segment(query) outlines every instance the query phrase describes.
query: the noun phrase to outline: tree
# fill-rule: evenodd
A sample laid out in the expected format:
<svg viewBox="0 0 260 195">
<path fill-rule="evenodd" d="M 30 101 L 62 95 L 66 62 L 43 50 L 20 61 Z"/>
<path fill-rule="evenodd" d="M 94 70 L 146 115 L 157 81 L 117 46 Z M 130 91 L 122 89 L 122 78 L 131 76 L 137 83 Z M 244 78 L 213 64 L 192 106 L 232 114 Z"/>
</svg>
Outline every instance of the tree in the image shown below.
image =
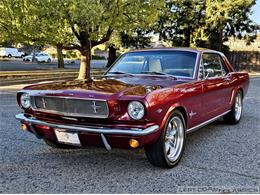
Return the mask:
<svg viewBox="0 0 260 195">
<path fill-rule="evenodd" d="M 177 46 L 182 46 L 189 47 L 191 42 L 191 38 L 194 32 L 203 25 L 204 21 L 205 1 L 197 0 L 171 0 L 167 1 L 165 9 L 160 13 L 159 19 L 157 23 L 154 27 L 154 31 L 159 34 L 159 39 L 161 40 L 172 41 L 172 45 Z"/>
<path fill-rule="evenodd" d="M 55 24 L 52 17 L 57 14 L 52 10 L 47 10 L 50 12 L 46 12 L 46 7 L 51 6 L 49 1 L 23 0 L 0 0 L 0 39 L 5 40 L 5 42 L 20 43 L 36 48 L 40 47 L 46 44 L 56 46 L 60 46 L 63 44 L 67 44 L 71 39 L 71 37 L 63 31 L 64 25 L 63 21 Z M 59 68 L 64 68 L 63 57 L 64 56 L 58 55 L 61 58 L 58 58 L 58 64 Z M 58 52 L 63 48 L 59 47 Z"/>
<path fill-rule="evenodd" d="M 4 5 L 0 7 L 0 12 L 4 11 L 4 15 L 8 17 L 8 22 L 5 17 L 1 17 L 1 27 L 7 25 L 9 36 L 15 37 L 17 42 L 24 41 L 29 41 L 34 44 L 40 44 L 41 43 L 55 45 L 62 45 L 62 49 L 76 49 L 80 51 L 81 55 L 81 64 L 78 79 L 90 79 L 90 71 L 91 49 L 95 46 L 107 42 L 110 38 L 113 32 L 131 29 L 144 25 L 150 24 L 156 20 L 157 16 L 157 9 L 163 5 L 163 0 L 105 0 L 54 0 L 42 1 L 38 0 L 2 0 Z"/>
<path fill-rule="evenodd" d="M 205 12 L 206 22 L 204 30 L 205 34 L 208 38 L 208 47 L 219 50 L 223 50 L 223 42 L 228 40 L 227 39 L 232 36 L 240 39 L 245 38 L 249 43 L 257 37 L 254 33 L 259 27 L 251 20 L 249 16 L 251 12 L 250 11 L 252 7 L 256 2 L 255 0 L 206 0 L 206 8 Z"/>
<path fill-rule="evenodd" d="M 255 31 L 260 28 L 249 18 L 251 8 L 255 4 L 255 0 L 171 0 L 166 2 L 166 8 L 161 13 L 158 21 L 154 28 L 154 32 L 159 33 L 159 38 L 167 41 L 171 40 L 173 46 L 186 46 L 184 47 L 194 46 L 205 47 L 218 50 L 225 50 L 224 43 L 230 36 L 246 39 L 248 43 L 252 42 L 256 37 Z"/>
<path fill-rule="evenodd" d="M 148 34 L 149 32 L 148 30 L 146 31 L 143 29 L 138 28 L 131 32 L 121 32 L 120 35 L 121 43 L 123 47 L 128 48 L 133 48 L 137 49 L 149 47 L 151 42 L 151 38 Z"/>
<path fill-rule="evenodd" d="M 139 29 L 133 29 L 130 31 L 124 31 L 120 32 L 113 36 L 111 40 L 109 41 L 108 46 L 109 55 L 108 56 L 108 62 L 106 66 L 106 67 L 110 67 L 113 64 L 117 57 L 116 54 L 116 49 L 117 51 L 120 47 L 127 48 L 133 48 L 137 49 L 149 47 L 151 42 L 151 35 L 149 35 L 150 31 L 148 29 L 144 30 L 146 29 L 137 28 Z"/>
<path fill-rule="evenodd" d="M 120 31 L 134 28 L 151 23 L 157 19 L 157 10 L 163 3 L 157 0 L 151 0 L 147 1 L 139 0 L 109 0 L 105 1 L 99 0 L 66 0 L 62 1 L 58 0 L 49 0 L 52 6 L 47 8 L 45 12 L 49 13 L 50 8 L 55 12 L 52 18 L 56 23 L 62 22 L 64 24 L 63 31 L 64 32 L 73 37 L 70 44 L 62 47 L 66 49 L 76 49 L 80 51 L 81 55 L 81 61 L 78 79 L 83 79 L 90 80 L 90 71 L 91 49 L 100 44 L 108 42 L 113 32 Z"/>
</svg>

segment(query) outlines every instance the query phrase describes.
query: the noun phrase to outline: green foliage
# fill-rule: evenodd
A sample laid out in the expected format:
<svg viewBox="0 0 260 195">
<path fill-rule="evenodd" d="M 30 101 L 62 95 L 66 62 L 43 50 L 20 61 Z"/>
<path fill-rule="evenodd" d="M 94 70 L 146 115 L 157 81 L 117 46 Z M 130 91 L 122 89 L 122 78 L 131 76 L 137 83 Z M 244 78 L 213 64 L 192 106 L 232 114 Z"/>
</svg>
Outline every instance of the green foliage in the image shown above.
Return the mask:
<svg viewBox="0 0 260 195">
<path fill-rule="evenodd" d="M 177 46 L 190 46 L 190 42 L 191 36 L 204 22 L 203 18 L 205 7 L 204 1 L 198 0 L 171 0 L 167 1 L 166 8 L 161 14 L 158 22 L 155 27 L 155 32 L 159 33 L 160 39 L 167 40 L 172 40 L 172 45 Z"/>
<path fill-rule="evenodd" d="M 160 39 L 167 40 L 171 40 L 173 46 L 197 46 L 210 48 L 220 50 L 226 50 L 223 44 L 230 36 L 246 39 L 248 43 L 252 42 L 255 38 L 255 31 L 260 28 L 256 24 L 252 22 L 249 16 L 251 8 L 255 4 L 255 0 L 208 0 L 204 1 L 198 0 L 171 0 L 167 1 L 166 8 L 161 14 L 158 22 L 155 26 L 155 32 L 159 33 Z"/>
<path fill-rule="evenodd" d="M 249 43 L 255 38 L 255 34 L 250 35 L 250 33 L 255 33 L 258 27 L 255 23 L 251 22 L 253 21 L 249 18 L 250 11 L 252 7 L 256 2 L 255 0 L 223 0 L 225 1 L 220 0 L 216 1 L 217 0 L 206 0 L 206 9 L 205 13 L 206 17 L 205 33 L 208 38 L 209 42 L 208 44 L 211 48 L 216 49 L 222 50 L 223 42 L 228 40 L 228 37 L 232 36 L 236 37 L 240 39 L 246 39 Z"/>
<path fill-rule="evenodd" d="M 106 58 L 104 56 L 92 55 L 92 59 L 95 60 L 105 60 Z"/>
<path fill-rule="evenodd" d="M 80 56 L 78 56 L 76 51 L 70 50 L 68 52 L 67 50 L 65 57 L 68 58 L 77 58 Z"/>
<path fill-rule="evenodd" d="M 120 33 L 121 45 L 126 48 L 132 48 L 130 47 L 136 48 L 136 49 L 149 47 L 151 42 L 151 38 L 152 37 L 148 36 L 148 32 L 147 32 L 142 29 L 138 29 L 131 33 L 122 32 Z"/>
<path fill-rule="evenodd" d="M 0 11 L 1 15 L 0 20 L 0 32 L 2 40 L 15 39 L 11 41 L 37 45 L 48 44 L 53 45 L 57 44 L 62 45 L 64 49 L 78 49 L 85 58 L 80 69 L 80 78 L 90 78 L 89 70 L 90 68 L 91 48 L 108 41 L 114 32 L 130 31 L 133 29 L 140 28 L 153 24 L 157 19 L 158 11 L 164 4 L 163 0 L 105 0 L 43 0 L 0 0 Z"/>
</svg>

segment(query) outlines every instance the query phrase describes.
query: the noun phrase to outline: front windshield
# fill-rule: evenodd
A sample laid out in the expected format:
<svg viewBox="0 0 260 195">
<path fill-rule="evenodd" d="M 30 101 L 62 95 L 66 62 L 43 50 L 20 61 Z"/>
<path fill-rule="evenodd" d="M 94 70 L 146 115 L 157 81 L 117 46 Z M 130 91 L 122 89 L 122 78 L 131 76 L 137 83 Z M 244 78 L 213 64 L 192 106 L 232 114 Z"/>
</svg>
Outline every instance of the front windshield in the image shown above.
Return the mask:
<svg viewBox="0 0 260 195">
<path fill-rule="evenodd" d="M 119 73 L 124 74 L 124 73 L 135 74 L 154 74 L 154 73 L 163 75 L 166 74 L 175 76 L 186 77 L 193 77 L 195 66 L 196 61 L 197 53 L 188 51 L 141 51 L 139 52 L 132 52 L 124 54 L 120 58 L 113 66 L 108 72 L 107 74 L 115 74 Z"/>
</svg>

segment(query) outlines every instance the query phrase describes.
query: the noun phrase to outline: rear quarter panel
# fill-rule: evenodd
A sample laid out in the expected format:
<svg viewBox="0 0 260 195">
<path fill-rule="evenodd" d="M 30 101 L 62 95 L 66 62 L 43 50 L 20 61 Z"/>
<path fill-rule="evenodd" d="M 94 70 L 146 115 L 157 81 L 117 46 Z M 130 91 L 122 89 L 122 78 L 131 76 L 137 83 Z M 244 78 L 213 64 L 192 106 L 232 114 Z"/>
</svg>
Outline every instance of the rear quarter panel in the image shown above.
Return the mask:
<svg viewBox="0 0 260 195">
<path fill-rule="evenodd" d="M 236 90 L 241 89 L 243 93 L 243 97 L 245 97 L 248 91 L 250 81 L 249 79 L 249 75 L 248 73 L 238 72 L 234 72 L 232 73 L 234 78 L 235 78 L 235 88 Z"/>
</svg>

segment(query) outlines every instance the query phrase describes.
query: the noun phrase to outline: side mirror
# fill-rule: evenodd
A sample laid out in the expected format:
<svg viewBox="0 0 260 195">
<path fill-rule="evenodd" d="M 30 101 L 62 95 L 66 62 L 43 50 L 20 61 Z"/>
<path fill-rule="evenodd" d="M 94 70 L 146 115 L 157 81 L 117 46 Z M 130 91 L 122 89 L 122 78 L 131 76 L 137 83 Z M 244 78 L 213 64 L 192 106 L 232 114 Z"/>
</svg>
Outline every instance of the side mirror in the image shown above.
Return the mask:
<svg viewBox="0 0 260 195">
<path fill-rule="evenodd" d="M 214 70 L 210 68 L 209 68 L 205 70 L 206 75 L 205 79 L 209 79 L 207 78 L 213 75 L 214 77 Z"/>
</svg>

